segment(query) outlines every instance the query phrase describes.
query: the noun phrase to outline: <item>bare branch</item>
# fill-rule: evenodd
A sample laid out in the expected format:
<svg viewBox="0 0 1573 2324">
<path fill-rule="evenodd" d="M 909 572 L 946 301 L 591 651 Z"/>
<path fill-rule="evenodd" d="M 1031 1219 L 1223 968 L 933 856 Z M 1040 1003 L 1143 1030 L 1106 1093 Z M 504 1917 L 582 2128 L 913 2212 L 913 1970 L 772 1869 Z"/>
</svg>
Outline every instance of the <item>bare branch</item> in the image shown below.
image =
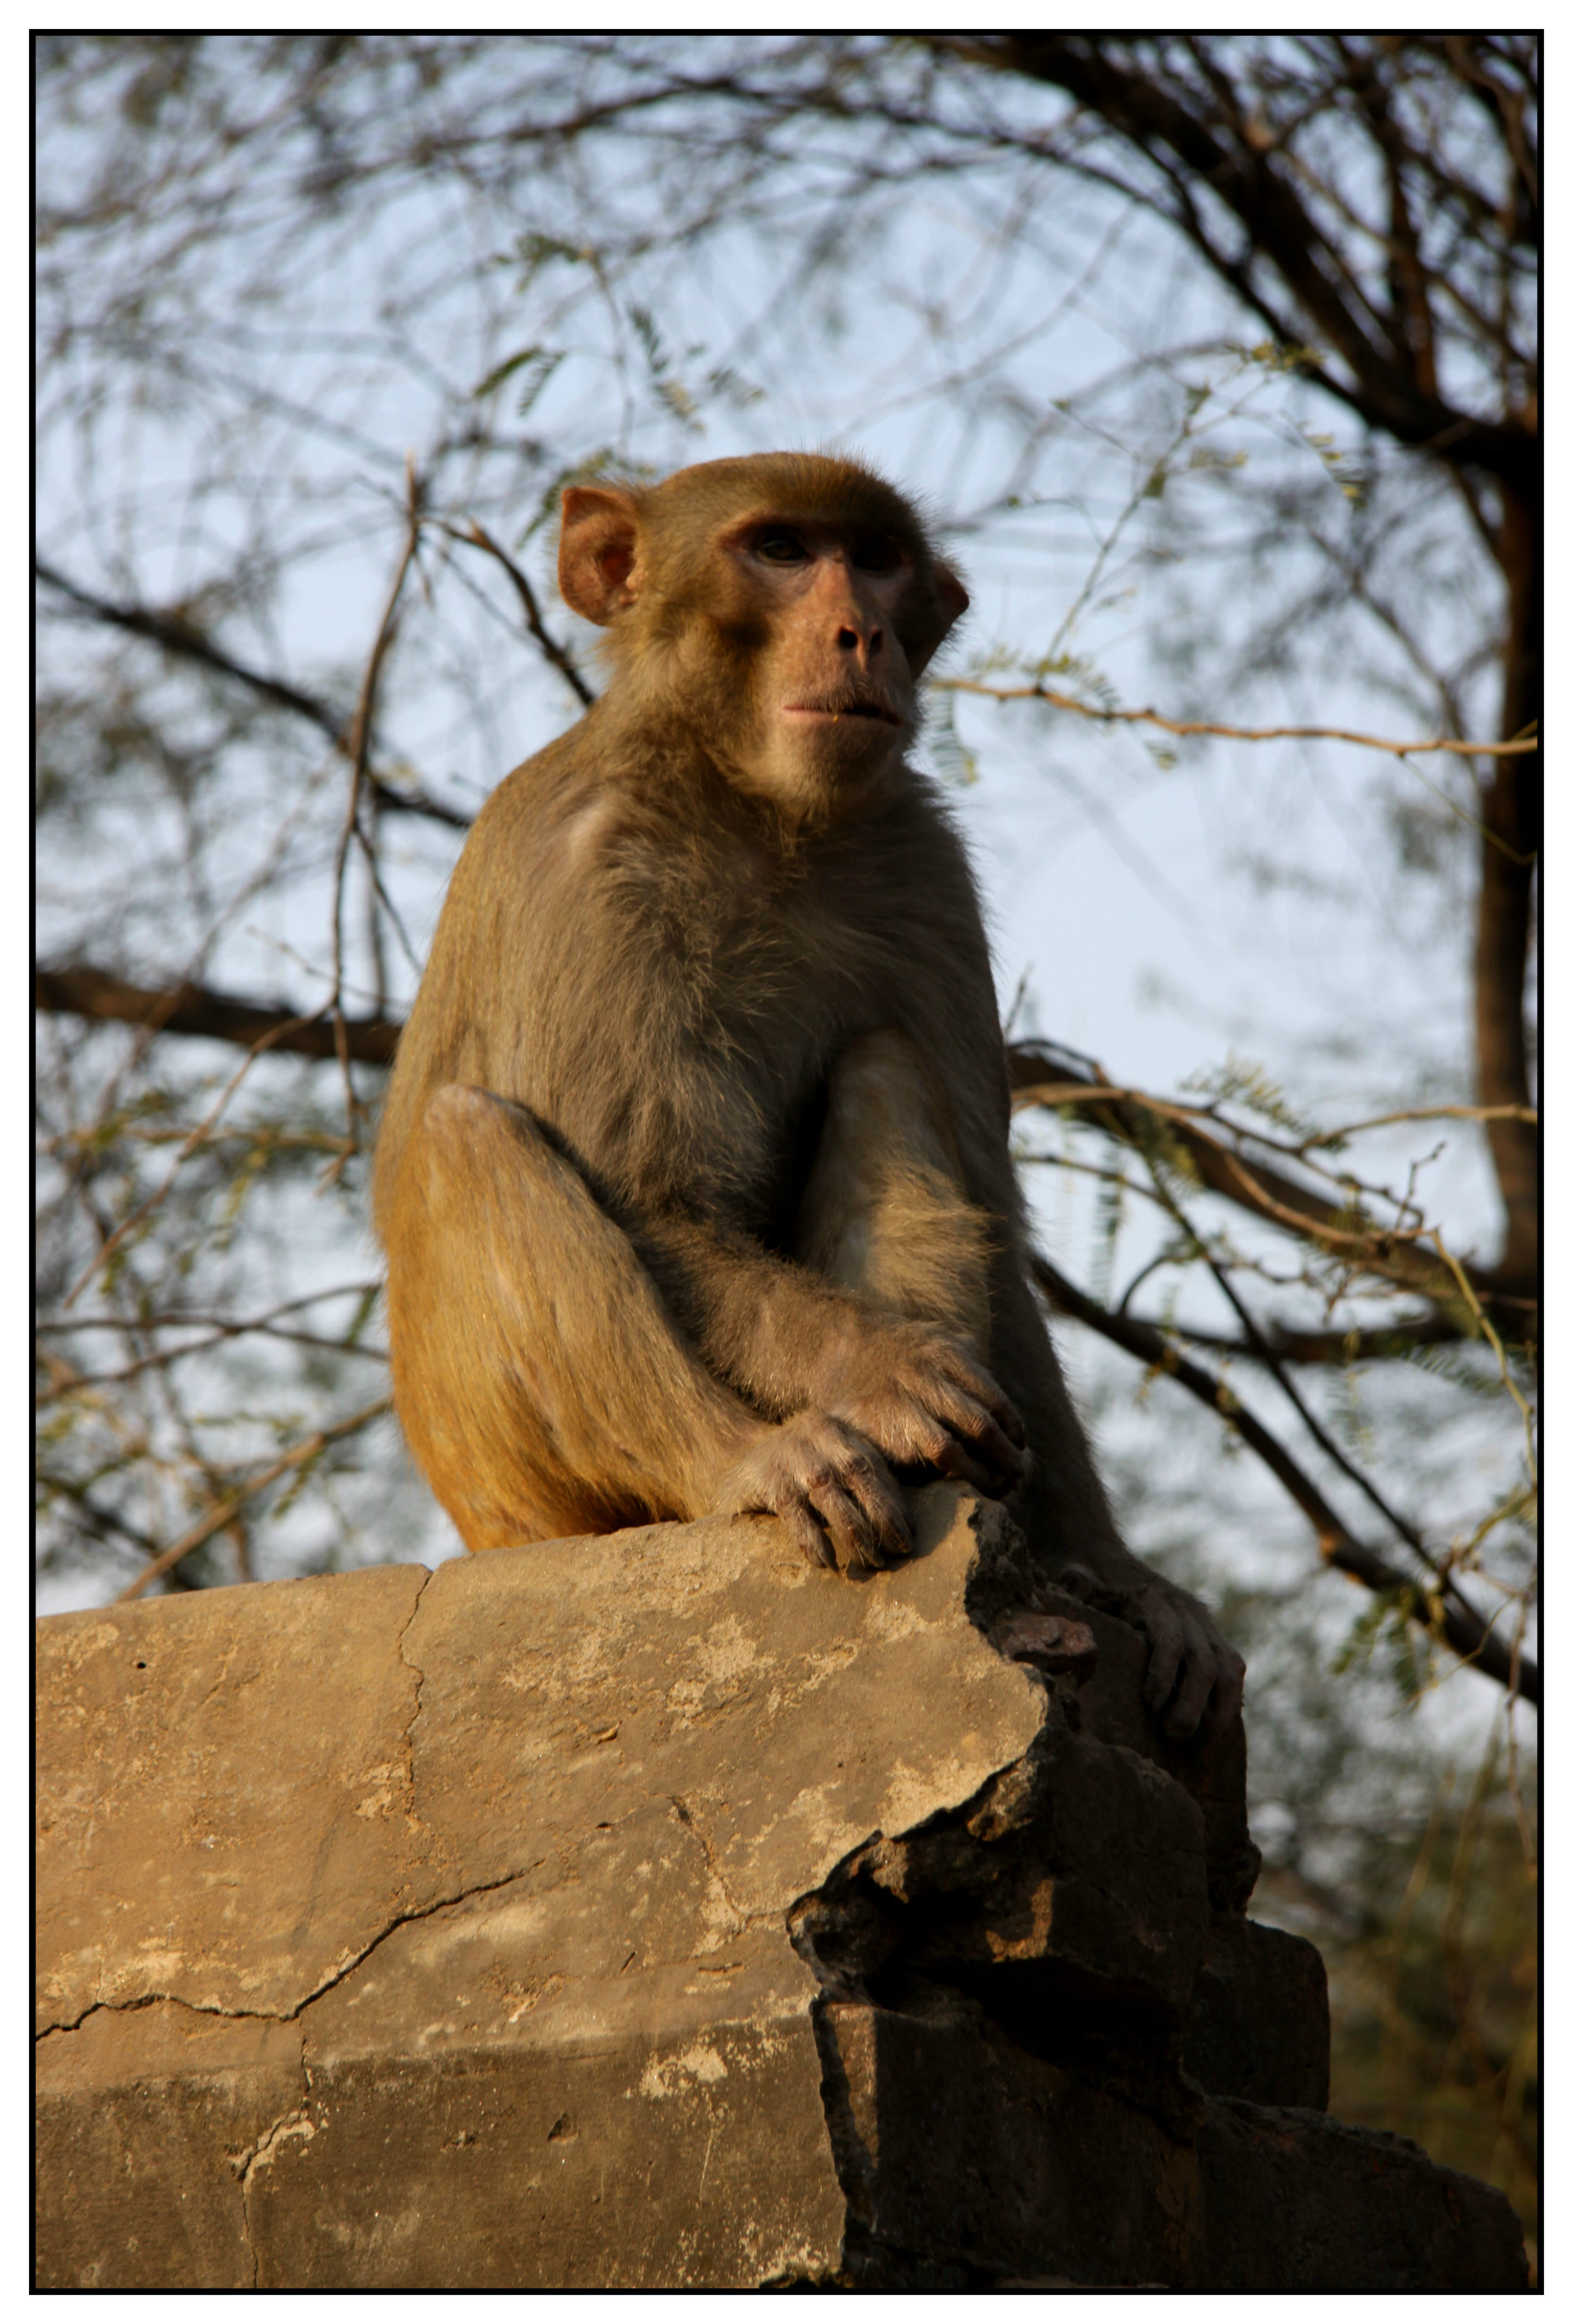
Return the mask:
<svg viewBox="0 0 1573 2324">
<path fill-rule="evenodd" d="M 480 547 L 501 565 L 513 584 L 519 597 L 528 628 L 548 662 L 557 669 L 582 704 L 588 708 L 597 698 L 567 650 L 547 632 L 532 586 L 524 572 L 478 521 L 472 519 L 466 531 L 446 524 L 442 528 L 451 538 Z"/>
<path fill-rule="evenodd" d="M 230 1524 L 245 1505 L 280 1477 L 318 1457 L 329 1444 L 353 1434 L 392 1409 L 392 1398 L 386 1396 L 344 1420 L 319 1430 L 252 1477 L 244 1486 L 212 1510 L 173 1544 L 155 1556 L 117 1596 L 116 1603 L 134 1600 L 153 1582 Z"/>
<path fill-rule="evenodd" d="M 139 1330 L 196 1328 L 241 1332 L 268 1328 L 281 1316 L 335 1299 L 353 1296 L 365 1300 L 379 1287 L 375 1279 L 345 1284 L 305 1294 L 277 1305 L 254 1318 L 240 1320 L 203 1311 L 178 1309 L 173 1311 L 42 1318 L 34 1325 L 37 1335 L 72 1335 L 97 1331 L 116 1332 L 133 1328 Z"/>
<path fill-rule="evenodd" d="M 42 560 L 34 559 L 35 576 L 92 619 L 155 642 L 172 654 L 190 659 L 245 685 L 262 696 L 310 722 L 341 752 L 348 752 L 352 723 L 319 698 L 275 676 L 254 670 L 212 642 L 206 635 L 181 620 L 139 606 L 118 604 L 93 595 Z M 374 774 L 369 778 L 381 807 L 388 810 L 419 815 L 464 831 L 472 818 L 411 786 L 390 784 Z"/>
<path fill-rule="evenodd" d="M 147 1029 L 221 1040 L 254 1050 L 265 1041 L 269 1050 L 328 1060 L 338 1056 L 334 1028 L 325 1021 L 326 1007 L 306 1017 L 280 1006 L 248 1001 L 188 983 L 163 990 L 140 987 L 90 966 L 35 970 L 35 1008 L 91 1019 L 126 1022 Z M 342 1028 L 349 1056 L 365 1064 L 387 1066 L 392 1061 L 403 1024 L 391 1019 L 343 1019 Z"/>
<path fill-rule="evenodd" d="M 123 1244 L 132 1231 L 161 1206 L 188 1157 L 205 1139 L 258 1056 L 277 1044 L 289 1030 L 313 1021 L 324 1013 L 319 1010 L 308 1016 L 285 1021 L 277 1033 L 266 1033 L 251 1045 L 244 1060 L 224 1087 L 208 1112 L 183 1140 L 163 1180 L 144 1201 L 136 1206 L 101 1243 L 90 1264 L 81 1272 L 62 1303 L 68 1309 L 92 1278 Z"/>
<path fill-rule="evenodd" d="M 1401 742 L 1346 729 L 1315 725 L 1280 725 L 1247 728 L 1213 722 L 1173 720 L 1151 709 L 1116 709 L 1088 704 L 1041 683 L 1008 686 L 947 675 L 930 681 L 937 689 L 976 695 L 1000 701 L 1033 699 L 1099 723 L 1151 724 L 1176 736 L 1204 735 L 1250 742 L 1286 739 L 1321 739 L 1341 741 L 1404 759 L 1437 753 L 1470 757 L 1508 758 L 1531 755 L 1541 747 L 1537 732 L 1510 741 L 1492 742 L 1438 738 Z"/>
<path fill-rule="evenodd" d="M 1433 1312 L 1402 1320 L 1389 1326 L 1340 1330 L 1300 1329 L 1271 1321 L 1257 1323 L 1256 1333 L 1263 1346 L 1187 1324 L 1175 1327 L 1187 1342 L 1241 1360 L 1259 1360 L 1263 1350 L 1282 1361 L 1309 1365 L 1351 1365 L 1374 1361 L 1402 1360 L 1419 1348 L 1456 1344 L 1470 1337 L 1463 1326 L 1447 1315 Z"/>
<path fill-rule="evenodd" d="M 1054 1056 L 1051 1080 L 1044 1079 L 1046 1059 L 1041 1045 L 1015 1044 L 1008 1051 L 1016 1111 L 1041 1104 L 1077 1110 L 1138 1149 L 1143 1140 L 1134 1115 L 1143 1110 L 1161 1119 L 1209 1190 L 1292 1233 L 1359 1258 L 1361 1265 L 1422 1296 L 1450 1304 L 1457 1289 L 1452 1268 L 1399 1236 L 1379 1250 L 1349 1227 L 1347 1210 L 1254 1158 L 1248 1166 L 1193 1119 L 1199 1110 L 1154 1099 L 1134 1088 L 1102 1083 Z M 264 1041 L 271 1050 L 329 1060 L 338 1052 L 324 1010 L 308 1016 L 188 984 L 162 991 L 137 986 L 93 967 L 36 971 L 35 1006 L 93 1019 L 125 1021 L 159 1031 L 225 1040 L 251 1049 Z M 1465 1268 L 1470 1286 L 1498 1316 L 1509 1305 L 1517 1312 L 1507 1328 L 1518 1339 L 1534 1305 L 1534 1287 L 1489 1269 Z M 390 1065 L 403 1026 L 397 1019 L 345 1018 L 342 1025 L 348 1054 L 364 1065 Z M 1268 1333 L 1275 1351 L 1304 1360 L 1329 1360 L 1344 1335 Z M 1409 1345 L 1420 1325 L 1391 1327 Z M 1457 1336 L 1428 1322 L 1422 1336 Z"/>
<path fill-rule="evenodd" d="M 385 1364 L 390 1360 L 386 1349 L 264 1323 L 221 1323 L 206 1336 L 174 1347 L 159 1348 L 112 1371 L 89 1374 L 72 1373 L 56 1379 L 35 1397 L 35 1409 L 41 1410 L 65 1398 L 90 1394 L 108 1387 L 121 1385 L 150 1370 L 170 1367 L 193 1355 L 205 1353 L 240 1335 L 257 1335 L 338 1355 L 356 1355 Z"/>
<path fill-rule="evenodd" d="M 1347 1205 L 1334 1204 L 1253 1157 L 1249 1162 L 1197 1124 L 1190 1110 L 1133 1092 L 1104 1093 L 1106 1084 L 1068 1065 L 1062 1055 L 1053 1056 L 1053 1081 L 1043 1080 L 1045 1059 L 1041 1046 L 1017 1044 L 1008 1050 L 1014 1108 L 1020 1111 L 1041 1102 L 1080 1110 L 1103 1129 L 1140 1150 L 1144 1144 L 1141 1116 L 1155 1117 L 1189 1158 L 1203 1185 L 1255 1215 L 1357 1262 L 1364 1268 L 1445 1305 L 1457 1298 L 1452 1268 L 1416 1245 L 1412 1231 L 1352 1229 Z M 1468 1279 L 1481 1296 L 1498 1304 L 1508 1302 L 1532 1309 L 1536 1286 L 1491 1270 L 1469 1268 Z"/>
<path fill-rule="evenodd" d="M 1051 1305 L 1164 1374 L 1226 1420 L 1274 1475 L 1315 1526 L 1322 1558 L 1373 1591 L 1393 1598 L 1414 1618 L 1460 1656 L 1507 1688 L 1514 1683 L 1514 1654 L 1467 1601 L 1449 1575 L 1439 1590 L 1405 1574 L 1351 1534 L 1291 1456 L 1221 1380 L 1185 1358 L 1156 1327 L 1126 1315 L 1115 1315 L 1079 1290 L 1036 1252 L 1030 1262 L 1039 1287 Z M 1516 1663 L 1516 1692 L 1525 1700 L 1539 1704 L 1539 1668 L 1522 1655 Z"/>
</svg>

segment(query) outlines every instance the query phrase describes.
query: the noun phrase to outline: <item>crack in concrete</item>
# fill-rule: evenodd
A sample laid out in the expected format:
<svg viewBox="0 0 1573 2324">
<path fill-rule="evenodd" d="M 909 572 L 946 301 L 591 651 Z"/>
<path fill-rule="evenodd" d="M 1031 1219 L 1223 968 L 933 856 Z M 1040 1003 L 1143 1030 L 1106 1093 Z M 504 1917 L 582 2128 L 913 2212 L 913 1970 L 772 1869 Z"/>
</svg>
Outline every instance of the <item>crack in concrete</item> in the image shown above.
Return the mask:
<svg viewBox="0 0 1573 2324">
<path fill-rule="evenodd" d="M 497 1880 L 462 1889 L 392 1919 L 355 1957 L 332 1972 L 290 2010 L 279 2012 L 233 2008 L 190 1999 L 182 1994 L 161 1990 L 138 1995 L 126 2001 L 92 2001 L 74 2018 L 55 2020 L 34 2034 L 35 2044 L 52 2034 L 74 2032 L 100 2010 L 124 2012 L 165 2001 L 206 2015 L 238 2021 L 285 2024 L 296 2021 L 304 2010 L 348 1975 L 401 1926 L 495 1887 L 533 1868 L 526 1865 Z M 413 1730 L 421 1714 L 425 1672 L 405 1655 L 404 1642 L 436 1571 L 427 1570 L 394 1641 L 399 1662 L 415 1679 L 415 1705 L 401 1736 L 405 1781 L 412 1814 L 414 1806 Z M 209 1697 L 226 1675 L 234 1655 L 229 1655 Z"/>
<path fill-rule="evenodd" d="M 395 1915 L 356 1954 L 326 1977 L 288 2011 L 276 2012 L 227 2008 L 216 2004 L 193 2001 L 179 1993 L 160 1990 L 138 1995 L 122 2002 L 100 2001 L 89 2005 L 78 2018 L 43 2027 L 34 2037 L 39 2043 L 52 2034 L 74 2032 L 99 2011 L 123 2014 L 165 2002 L 201 2014 L 238 2022 L 255 2022 L 283 2024 L 297 2022 L 312 2005 L 354 1972 L 398 1930 L 477 1896 L 495 1891 L 528 1874 L 545 1859 L 538 1858 L 487 1881 L 465 1887 Z"/>
<path fill-rule="evenodd" d="M 298 2136 L 309 2141 L 317 2135 L 317 2125 L 311 2121 L 304 2103 L 279 2117 L 247 2147 L 225 2158 L 244 2190 L 248 2188 L 255 2170 L 270 2165 L 284 2138 Z"/>
<path fill-rule="evenodd" d="M 264 2264 L 251 2224 L 251 2181 L 260 2171 L 265 2171 L 286 2138 L 316 2138 L 316 2126 L 303 2104 L 267 2124 L 267 2128 L 236 2154 L 225 2154 L 227 2165 L 239 2181 L 239 2237 L 251 2254 L 251 2289 L 257 2290 Z M 310 2095 L 302 2058 L 302 2101 Z"/>
<path fill-rule="evenodd" d="M 699 1845 L 709 1876 L 740 1932 L 766 1920 L 773 1924 L 775 1915 L 772 1914 L 748 1914 L 733 1897 L 718 1868 L 710 1837 L 685 1800 L 676 1794 L 670 1794 L 671 1803 L 680 1821 Z"/>
<path fill-rule="evenodd" d="M 277 2118 L 248 2146 L 225 2158 L 238 2182 L 242 2212 L 241 2238 L 251 2257 L 252 2290 L 259 2289 L 260 2253 L 254 2231 L 251 2205 L 252 2184 L 257 2171 L 270 2166 L 287 2138 L 301 2138 L 309 2143 L 317 2134 L 317 2126 L 311 2119 L 304 2102 L 310 2096 L 310 2080 L 301 2059 L 302 2103 Z"/>
<path fill-rule="evenodd" d="M 413 1674 L 415 1681 L 415 1707 L 404 1729 L 403 1740 L 412 1803 L 414 1790 L 412 1754 L 413 1729 L 421 1711 L 421 1697 L 425 1675 L 423 1669 L 411 1661 L 404 1652 L 404 1641 L 410 1628 L 418 1615 L 427 1590 L 435 1577 L 435 1569 L 428 1569 L 410 1611 L 399 1631 L 395 1645 L 401 1664 Z"/>
</svg>

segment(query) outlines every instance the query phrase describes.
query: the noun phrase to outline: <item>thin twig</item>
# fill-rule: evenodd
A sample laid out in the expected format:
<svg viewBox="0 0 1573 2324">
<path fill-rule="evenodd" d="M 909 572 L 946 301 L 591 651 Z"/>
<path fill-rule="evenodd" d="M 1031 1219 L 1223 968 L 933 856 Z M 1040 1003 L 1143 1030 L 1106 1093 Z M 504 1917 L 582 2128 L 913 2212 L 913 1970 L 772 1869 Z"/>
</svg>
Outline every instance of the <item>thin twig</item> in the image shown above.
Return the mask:
<svg viewBox="0 0 1573 2324">
<path fill-rule="evenodd" d="M 519 597 L 528 628 L 548 662 L 557 669 L 582 704 L 589 708 L 597 698 L 569 652 L 547 630 L 533 587 L 525 573 L 477 521 L 472 519 L 464 531 L 444 522 L 441 529 L 456 540 L 477 546 L 495 559 L 506 572 Z"/>
<path fill-rule="evenodd" d="M 1250 1351 L 1268 1370 L 1318 1446 L 1434 1573 L 1440 1585 L 1450 1591 L 1471 1618 L 1475 1611 L 1457 1588 L 1449 1565 L 1432 1555 L 1418 1528 L 1393 1508 L 1374 1481 L 1348 1457 L 1306 1402 L 1236 1291 L 1226 1271 L 1197 1231 L 1158 1173 L 1152 1177 L 1167 1211 L 1200 1256 L 1244 1328 Z"/>
<path fill-rule="evenodd" d="M 350 724 L 331 706 L 286 680 L 254 669 L 216 645 L 207 635 L 180 619 L 135 605 L 119 604 L 94 595 L 39 559 L 34 562 L 35 575 L 88 618 L 159 644 L 171 653 L 199 663 L 238 682 L 281 708 L 288 709 L 317 727 L 342 752 L 347 747 Z M 372 781 L 383 807 L 434 820 L 461 831 L 468 828 L 471 818 L 413 786 L 395 786 L 375 775 Z"/>
<path fill-rule="evenodd" d="M 344 1019 L 344 918 L 345 887 L 350 847 L 358 838 L 370 861 L 371 851 L 359 831 L 360 803 L 367 774 L 377 685 L 393 635 L 397 611 L 409 569 L 417 554 L 421 524 L 420 484 L 412 453 L 406 456 L 406 533 L 403 552 L 363 678 L 346 747 L 351 768 L 348 797 L 335 859 L 333 881 L 331 1012 L 346 1099 L 347 1139 L 337 1167 L 341 1167 L 356 1146 L 361 1108 L 353 1083 Z"/>
<path fill-rule="evenodd" d="M 1539 1108 L 1514 1104 L 1487 1106 L 1448 1104 L 1401 1110 L 1337 1127 L 1285 1149 L 1301 1157 L 1317 1148 L 1330 1148 L 1365 1131 L 1402 1122 L 1446 1119 L 1476 1120 L 1514 1120 L 1539 1124 Z M 1100 1101 L 1137 1103 L 1156 1113 L 1211 1120 L 1237 1136 L 1260 1137 L 1260 1132 L 1229 1122 L 1213 1102 L 1191 1105 L 1178 1100 L 1159 1100 L 1137 1087 L 1092 1084 Z M 1080 1081 L 1032 1084 L 1016 1093 L 1016 1103 L 1050 1107 L 1085 1104 L 1089 1085 Z"/>
<path fill-rule="evenodd" d="M 1520 1411 L 1525 1432 L 1527 1466 L 1531 1479 L 1537 1474 L 1537 1460 L 1533 1416 L 1528 1402 L 1513 1379 L 1502 1342 L 1487 1318 L 1459 1262 L 1448 1251 L 1439 1231 L 1433 1236 L 1439 1254 L 1457 1281 L 1465 1299 L 1496 1359 L 1502 1381 Z"/>
<path fill-rule="evenodd" d="M 1430 1554 L 1419 1530 L 1391 1506 L 1375 1484 L 1349 1459 L 1306 1403 L 1227 1277 L 1227 1272 L 1208 1251 L 1205 1254 L 1209 1271 L 1239 1318 L 1253 1352 L 1265 1365 L 1324 1455 L 1331 1460 L 1411 1549 L 1436 1571 L 1444 1587 L 1452 1587 L 1450 1577 Z"/>
<path fill-rule="evenodd" d="M 1440 1636 L 1456 1654 L 1507 1688 L 1513 1681 L 1513 1659 L 1509 1646 L 1474 1609 L 1454 1597 L 1446 1599 L 1397 1569 L 1351 1534 L 1291 1456 L 1221 1380 L 1187 1360 L 1155 1326 L 1110 1313 L 1060 1275 L 1051 1263 L 1034 1251 L 1029 1263 L 1040 1288 L 1050 1304 L 1143 1360 L 1222 1416 L 1264 1463 L 1314 1525 L 1323 1559 L 1376 1593 L 1393 1597 L 1416 1620 Z M 1518 1691 L 1523 1700 L 1539 1703 L 1539 1672 L 1526 1657 L 1518 1664 Z"/>
<path fill-rule="evenodd" d="M 1058 1044 L 1013 1044 L 1007 1052 L 1014 1111 L 1041 1103 L 1083 1110 L 1109 1133 L 1142 1149 L 1139 1117 L 1147 1112 L 1163 1120 L 1207 1188 L 1301 1238 L 1345 1254 L 1368 1271 L 1443 1305 L 1452 1300 L 1451 1272 L 1415 1240 L 1427 1229 L 1394 1227 L 1351 1231 L 1348 1201 L 1337 1204 L 1253 1157 L 1250 1161 L 1201 1126 L 1200 1117 L 1213 1120 L 1228 1138 L 1278 1143 L 1219 1119 L 1213 1111 L 1152 1098 L 1137 1090 L 1115 1089 L 1091 1061 L 1085 1075 L 1067 1066 Z M 1466 1270 L 1475 1289 L 1494 1304 L 1534 1305 L 1532 1296 L 1521 1302 L 1520 1292 L 1531 1288 L 1476 1268 Z M 1045 1047 L 1056 1048 L 1052 1080 L 1043 1078 Z M 1398 1207 L 1399 1196 L 1381 1194 Z"/>
<path fill-rule="evenodd" d="M 278 1043 L 290 1029 L 317 1021 L 325 1012 L 321 1007 L 302 1017 L 288 1020 L 255 1041 L 203 1120 L 185 1138 L 162 1183 L 101 1242 L 99 1250 L 62 1301 L 63 1307 L 69 1308 L 83 1289 L 121 1246 L 129 1233 L 162 1204 L 184 1163 L 213 1127 L 256 1058 Z"/>
<path fill-rule="evenodd" d="M 206 1352 L 235 1337 L 254 1334 L 338 1355 L 359 1355 L 385 1364 L 390 1360 L 387 1350 L 357 1342 L 350 1342 L 264 1323 L 221 1324 L 204 1337 L 180 1345 L 155 1350 L 113 1371 L 92 1374 L 72 1374 L 57 1381 L 35 1397 L 35 1409 L 41 1409 L 61 1399 L 122 1384 L 149 1370 L 167 1367 L 199 1352 Z"/>
<path fill-rule="evenodd" d="M 353 1434 L 392 1409 L 392 1398 L 385 1397 L 346 1419 L 320 1430 L 247 1480 L 245 1484 L 196 1524 L 185 1535 L 151 1561 L 115 1600 L 118 1603 L 134 1600 L 154 1582 L 228 1525 L 243 1507 L 279 1477 L 317 1457 L 329 1444 Z"/>
<path fill-rule="evenodd" d="M 1039 683 L 1010 687 L 948 675 L 930 681 L 934 687 L 1004 701 L 1032 698 L 1102 724 L 1149 724 L 1177 736 L 1201 735 L 1251 742 L 1287 739 L 1322 739 L 1340 741 L 1385 752 L 1402 759 L 1436 753 L 1500 758 L 1531 754 L 1541 748 L 1538 733 L 1495 743 L 1440 738 L 1402 742 L 1355 731 L 1319 725 L 1280 725 L 1247 728 L 1211 722 L 1173 720 L 1151 709 L 1116 709 L 1088 704 Z"/>
<path fill-rule="evenodd" d="M 78 1318 L 44 1318 L 34 1326 L 37 1336 L 73 1334 L 96 1331 L 113 1332 L 164 1328 L 220 1328 L 245 1331 L 272 1323 L 280 1316 L 337 1298 L 354 1296 L 364 1299 L 379 1286 L 374 1278 L 303 1295 L 281 1303 L 254 1318 L 239 1321 L 211 1313 L 176 1310 L 128 1316 L 112 1314 Z"/>
</svg>

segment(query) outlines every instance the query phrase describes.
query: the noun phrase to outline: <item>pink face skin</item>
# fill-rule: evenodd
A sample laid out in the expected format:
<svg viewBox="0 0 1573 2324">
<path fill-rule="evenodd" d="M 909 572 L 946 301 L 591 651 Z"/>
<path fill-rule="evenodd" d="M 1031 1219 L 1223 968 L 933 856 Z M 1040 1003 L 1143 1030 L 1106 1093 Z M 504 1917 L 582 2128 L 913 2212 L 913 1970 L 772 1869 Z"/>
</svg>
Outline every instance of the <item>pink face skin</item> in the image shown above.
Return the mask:
<svg viewBox="0 0 1573 2324">
<path fill-rule="evenodd" d="M 696 595 L 744 652 L 741 664 L 717 653 L 713 632 L 699 619 L 662 644 L 655 687 L 689 706 L 694 727 L 718 752 L 736 787 L 770 799 L 791 825 L 814 827 L 856 814 L 901 765 L 902 749 L 918 725 L 916 678 L 949 626 L 967 608 L 967 592 L 947 566 L 929 563 L 915 541 L 874 523 L 756 507 L 712 537 L 715 589 L 700 586 Z M 573 611 L 605 627 L 638 606 L 649 582 L 640 558 L 641 503 L 621 486 L 570 486 L 564 492 L 559 586 Z M 902 632 L 924 642 L 910 650 Z"/>
<path fill-rule="evenodd" d="M 749 599 L 765 612 L 773 639 L 762 692 L 764 731 L 758 742 L 762 758 L 749 770 L 765 789 L 825 806 L 834 798 L 851 805 L 896 758 L 916 724 L 913 671 L 895 626 L 913 575 L 910 553 L 890 534 L 815 520 L 772 517 L 745 520 L 720 543 Z"/>
</svg>

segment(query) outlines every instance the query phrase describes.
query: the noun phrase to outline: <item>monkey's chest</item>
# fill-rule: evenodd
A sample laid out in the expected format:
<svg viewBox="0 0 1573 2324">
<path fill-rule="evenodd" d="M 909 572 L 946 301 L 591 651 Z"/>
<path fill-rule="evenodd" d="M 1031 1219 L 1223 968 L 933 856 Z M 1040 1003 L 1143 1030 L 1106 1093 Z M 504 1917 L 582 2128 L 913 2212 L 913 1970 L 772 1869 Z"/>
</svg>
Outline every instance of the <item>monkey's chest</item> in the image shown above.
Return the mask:
<svg viewBox="0 0 1573 2324">
<path fill-rule="evenodd" d="M 684 1034 L 668 1084 L 685 1112 L 671 1150 L 687 1157 L 689 1199 L 700 1201 L 772 1249 L 787 1252 L 793 1245 L 802 1193 L 825 1128 L 830 1074 L 846 1049 L 862 1035 L 902 1023 L 909 1012 L 866 943 L 830 940 L 814 948 L 784 944 L 777 929 L 774 942 L 745 933 L 730 952 L 721 947 L 679 1013 Z"/>
<path fill-rule="evenodd" d="M 840 1054 L 863 1034 L 894 1026 L 922 1040 L 932 945 L 897 893 L 841 892 L 841 882 L 821 876 L 796 882 L 762 876 L 757 865 L 707 863 L 703 891 L 691 893 L 680 864 L 642 859 L 643 877 L 620 885 L 609 941 L 585 949 L 602 964 L 597 977 L 575 977 L 573 1070 L 553 1075 L 557 1102 L 584 1126 L 573 1141 L 634 1199 L 671 1197 L 699 1208 L 778 1249 L 789 1249 L 802 1191 L 826 1118 L 828 1077 Z"/>
</svg>

